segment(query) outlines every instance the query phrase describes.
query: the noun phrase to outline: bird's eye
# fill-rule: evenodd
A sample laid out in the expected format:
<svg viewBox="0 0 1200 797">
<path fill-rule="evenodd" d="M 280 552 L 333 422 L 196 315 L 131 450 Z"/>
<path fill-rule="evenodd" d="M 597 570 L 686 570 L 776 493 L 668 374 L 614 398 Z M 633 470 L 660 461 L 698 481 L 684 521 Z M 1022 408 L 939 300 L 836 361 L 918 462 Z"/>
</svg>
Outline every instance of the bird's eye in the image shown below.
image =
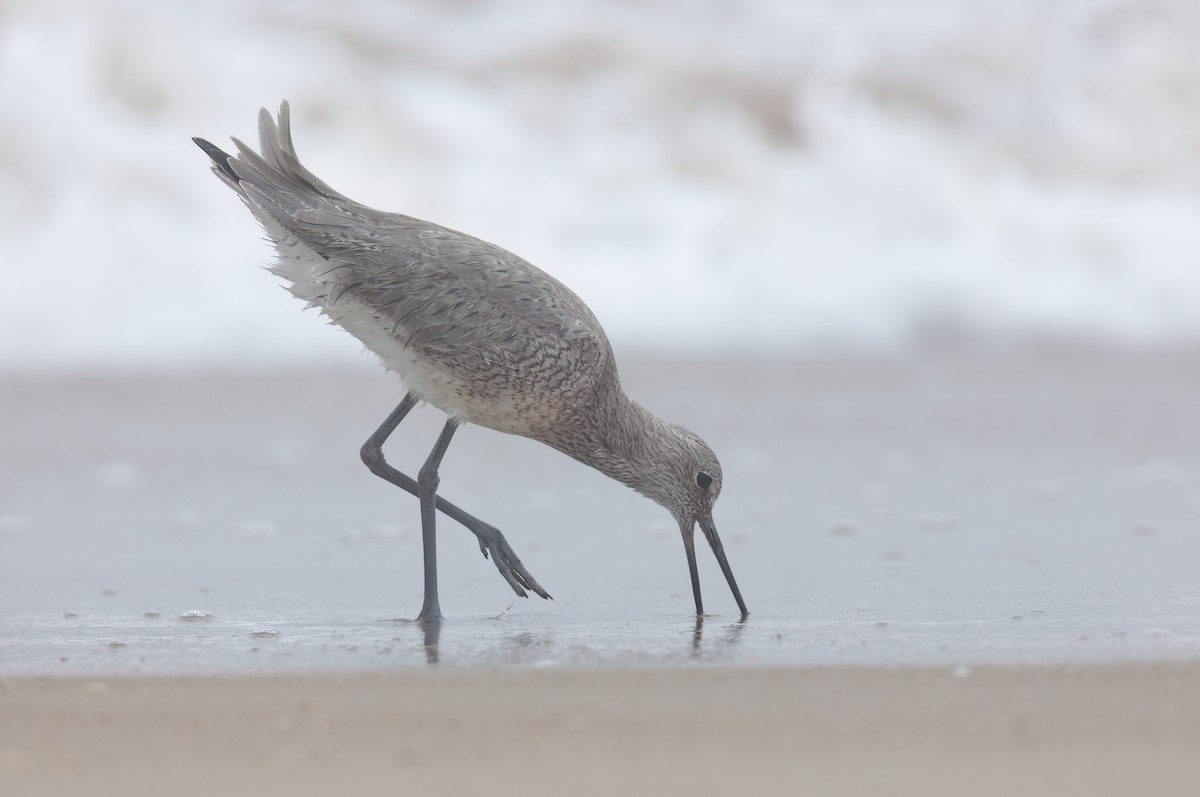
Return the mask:
<svg viewBox="0 0 1200 797">
<path fill-rule="evenodd" d="M 700 471 L 696 476 L 696 482 L 699 487 L 703 489 L 709 488 L 713 480 L 709 474 Z"/>
</svg>

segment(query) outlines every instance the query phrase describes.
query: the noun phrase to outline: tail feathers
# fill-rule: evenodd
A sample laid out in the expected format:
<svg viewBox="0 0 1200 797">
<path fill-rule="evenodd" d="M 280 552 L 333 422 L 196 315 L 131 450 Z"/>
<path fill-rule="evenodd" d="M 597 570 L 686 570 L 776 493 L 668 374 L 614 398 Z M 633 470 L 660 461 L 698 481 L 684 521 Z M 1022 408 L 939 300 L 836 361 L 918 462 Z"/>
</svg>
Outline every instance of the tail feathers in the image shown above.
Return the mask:
<svg viewBox="0 0 1200 797">
<path fill-rule="evenodd" d="M 358 223 L 366 209 L 330 188 L 300 164 L 291 139 L 288 104 L 283 102 L 277 124 L 264 108 L 259 116 L 259 153 L 236 138 L 232 139 L 236 149 L 234 154 L 227 153 L 203 139 L 193 139 L 212 158 L 214 174 L 236 191 L 242 201 L 263 226 L 278 251 L 279 261 L 272 270 L 292 283 L 290 289 L 294 295 L 315 303 L 330 292 L 330 284 L 338 278 L 329 276 L 329 260 L 338 254 L 359 247 L 363 234 Z"/>
<path fill-rule="evenodd" d="M 290 178 L 329 198 L 345 200 L 344 196 L 323 182 L 301 164 L 298 158 L 292 138 L 290 122 L 290 106 L 285 99 L 280 106 L 277 124 L 265 108 L 259 110 L 259 132 L 260 148 L 263 159 L 272 166 Z"/>
<path fill-rule="evenodd" d="M 285 99 L 281 104 L 278 116 L 278 130 L 276 134 L 280 142 L 283 155 L 281 159 L 282 164 L 286 171 L 304 179 L 317 190 L 332 198 L 346 199 L 345 197 L 322 181 L 302 165 L 299 161 L 292 139 L 290 120 L 290 105 Z M 260 125 L 264 115 L 267 125 L 271 124 L 269 114 L 260 113 Z"/>
<path fill-rule="evenodd" d="M 295 198 L 306 198 L 308 205 L 321 199 L 313 196 L 317 191 L 303 180 L 294 178 L 253 150 L 237 138 L 231 138 L 238 151 L 238 155 L 233 167 L 244 175 L 243 180 L 239 188 L 244 191 L 249 187 L 253 187 L 271 192 L 288 194 Z"/>
<path fill-rule="evenodd" d="M 342 202 L 348 199 L 315 176 L 300 163 L 291 137 L 289 104 L 285 101 L 281 103 L 277 124 L 265 108 L 259 111 L 259 141 L 261 153 L 255 151 L 236 138 L 232 139 L 238 151 L 236 158 L 200 137 L 192 139 L 213 161 L 214 174 L 244 195 L 248 185 L 278 190 L 300 196 L 315 193 L 324 198 Z"/>
</svg>

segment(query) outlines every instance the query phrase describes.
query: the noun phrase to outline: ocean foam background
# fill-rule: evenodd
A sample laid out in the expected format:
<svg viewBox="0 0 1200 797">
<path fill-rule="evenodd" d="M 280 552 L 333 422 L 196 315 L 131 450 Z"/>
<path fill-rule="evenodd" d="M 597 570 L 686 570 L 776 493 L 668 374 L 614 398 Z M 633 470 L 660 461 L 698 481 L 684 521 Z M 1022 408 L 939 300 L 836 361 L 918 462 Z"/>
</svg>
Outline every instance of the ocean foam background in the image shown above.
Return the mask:
<svg viewBox="0 0 1200 797">
<path fill-rule="evenodd" d="M 316 174 L 359 201 L 446 224 L 504 245 L 561 278 L 590 303 L 619 347 L 893 350 L 938 339 L 1021 342 L 1060 337 L 1146 345 L 1200 341 L 1200 9 L 1192 0 L 912 0 L 568 2 L 121 2 L 117 0 L 15 1 L 0 6 L 0 265 L 0 367 L 166 366 L 363 361 L 358 343 L 305 312 L 260 268 L 270 257 L 250 216 L 212 175 L 189 137 L 254 139 L 256 110 L 290 99 L 299 152 Z"/>
</svg>

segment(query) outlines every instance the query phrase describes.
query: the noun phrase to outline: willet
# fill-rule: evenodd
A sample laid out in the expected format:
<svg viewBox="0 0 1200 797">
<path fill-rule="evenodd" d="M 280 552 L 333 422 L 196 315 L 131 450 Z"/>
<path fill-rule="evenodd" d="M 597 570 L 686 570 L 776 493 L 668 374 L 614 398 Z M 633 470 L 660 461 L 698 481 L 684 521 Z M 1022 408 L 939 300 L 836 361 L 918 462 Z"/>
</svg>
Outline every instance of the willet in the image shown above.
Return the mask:
<svg viewBox="0 0 1200 797">
<path fill-rule="evenodd" d="M 200 138 L 193 139 L 213 160 L 213 172 L 234 191 L 263 226 L 278 252 L 272 271 L 286 280 L 289 291 L 353 334 L 401 379 L 407 391 L 398 406 L 361 448 L 361 458 L 373 473 L 419 498 L 424 556 L 424 598 L 418 621 L 441 620 L 436 567 L 435 509 L 466 526 L 517 594 L 551 598 L 526 569 L 500 532 L 437 495 L 439 465 L 458 427 L 467 422 L 541 441 L 625 484 L 668 509 L 679 524 L 686 552 L 697 616 L 704 616 L 694 546 L 694 528 L 701 526 L 744 618 L 748 613 L 711 516 L 722 487 L 722 473 L 716 455 L 700 437 L 680 426 L 665 422 L 626 396 L 620 384 L 611 346 L 597 319 L 581 299 L 556 279 L 504 249 L 468 235 L 404 215 L 381 212 L 352 201 L 317 178 L 299 162 L 291 137 L 288 103 L 282 103 L 276 124 L 266 109 L 259 111 L 260 153 L 235 138 L 236 158 Z M 423 400 L 450 416 L 415 480 L 387 464 L 381 446 L 410 411 Z"/>
</svg>

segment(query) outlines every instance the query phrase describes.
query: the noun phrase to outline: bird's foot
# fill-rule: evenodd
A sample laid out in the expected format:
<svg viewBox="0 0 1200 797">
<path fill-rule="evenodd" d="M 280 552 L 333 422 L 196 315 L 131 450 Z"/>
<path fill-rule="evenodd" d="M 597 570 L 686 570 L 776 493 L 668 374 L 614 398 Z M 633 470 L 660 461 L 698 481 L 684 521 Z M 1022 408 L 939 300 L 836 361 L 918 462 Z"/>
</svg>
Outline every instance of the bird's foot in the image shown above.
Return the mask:
<svg viewBox="0 0 1200 797">
<path fill-rule="evenodd" d="M 485 558 L 490 558 L 518 596 L 527 597 L 527 589 L 543 598 L 553 599 L 537 582 L 523 565 L 499 530 L 487 524 L 481 524 L 478 528 L 471 529 L 477 536 L 481 551 Z"/>
<path fill-rule="evenodd" d="M 442 623 L 443 617 L 440 608 L 437 604 L 430 606 L 427 603 L 421 610 L 414 622 L 421 625 Z"/>
</svg>

